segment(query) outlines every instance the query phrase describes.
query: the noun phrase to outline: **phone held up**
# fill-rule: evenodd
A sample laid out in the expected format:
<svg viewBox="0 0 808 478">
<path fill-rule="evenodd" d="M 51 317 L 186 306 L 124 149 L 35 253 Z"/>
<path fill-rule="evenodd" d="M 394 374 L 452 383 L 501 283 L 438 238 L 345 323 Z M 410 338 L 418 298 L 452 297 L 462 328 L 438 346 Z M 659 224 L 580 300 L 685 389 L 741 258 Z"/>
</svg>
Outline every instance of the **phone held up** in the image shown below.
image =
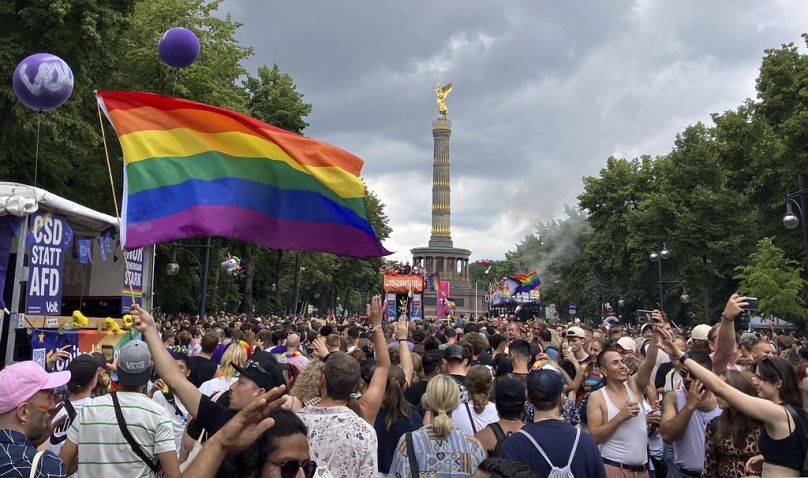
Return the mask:
<svg viewBox="0 0 808 478">
<path fill-rule="evenodd" d="M 744 310 L 749 311 L 754 311 L 758 309 L 758 299 L 755 297 L 746 297 L 744 298 L 747 303 L 747 305 L 744 309 Z"/>
</svg>

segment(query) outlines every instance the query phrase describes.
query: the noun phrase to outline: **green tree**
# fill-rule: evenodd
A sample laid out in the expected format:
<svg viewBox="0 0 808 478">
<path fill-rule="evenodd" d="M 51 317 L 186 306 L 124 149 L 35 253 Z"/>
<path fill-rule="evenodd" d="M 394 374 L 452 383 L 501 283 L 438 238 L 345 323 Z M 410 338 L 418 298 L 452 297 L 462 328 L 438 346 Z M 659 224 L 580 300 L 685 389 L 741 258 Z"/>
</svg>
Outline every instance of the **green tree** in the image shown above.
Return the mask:
<svg viewBox="0 0 808 478">
<path fill-rule="evenodd" d="M 739 291 L 744 295 L 758 297 L 758 309 L 767 318 L 779 318 L 791 321 L 805 321 L 808 317 L 808 309 L 804 308 L 802 297 L 807 281 L 801 277 L 801 265 L 796 261 L 785 257 L 784 251 L 775 245 L 772 237 L 766 237 L 759 241 L 749 258 L 748 264 L 736 268 L 737 272 L 736 278 L 740 280 Z"/>
<path fill-rule="evenodd" d="M 311 113 L 312 105 L 303 101 L 303 95 L 297 91 L 296 86 L 291 76 L 280 71 L 279 65 L 275 64 L 271 69 L 266 66 L 259 67 L 257 77 L 249 76 L 244 82 L 244 86 L 250 97 L 248 104 L 249 109 L 255 117 L 269 124 L 300 134 L 309 124 L 303 119 Z"/>
</svg>

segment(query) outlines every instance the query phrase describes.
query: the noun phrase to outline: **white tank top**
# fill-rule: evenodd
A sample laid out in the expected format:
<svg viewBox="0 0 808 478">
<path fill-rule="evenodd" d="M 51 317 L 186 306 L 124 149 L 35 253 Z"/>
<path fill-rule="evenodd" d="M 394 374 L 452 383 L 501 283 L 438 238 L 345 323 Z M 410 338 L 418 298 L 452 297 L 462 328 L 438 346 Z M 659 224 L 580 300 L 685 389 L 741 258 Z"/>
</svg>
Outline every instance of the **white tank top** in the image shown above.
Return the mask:
<svg viewBox="0 0 808 478">
<path fill-rule="evenodd" d="M 705 455 L 704 449 L 705 445 L 706 426 L 712 419 L 721 414 L 721 409 L 716 406 L 712 411 L 706 412 L 696 409 L 693 413 L 682 436 L 677 440 L 673 442 L 675 463 L 680 467 L 693 471 L 703 470 Z M 677 412 L 680 412 L 686 406 L 686 395 L 683 387 L 676 391 L 677 403 Z"/>
<path fill-rule="evenodd" d="M 644 408 L 640 401 L 640 411 L 638 415 L 620 424 L 612 436 L 599 446 L 602 457 L 614 461 L 628 465 L 642 465 L 647 463 L 647 451 L 648 441 Z M 598 390 L 604 397 L 607 407 L 607 420 L 614 418 L 625 405 L 621 404 L 620 408 L 616 407 L 610 400 L 605 386 Z M 637 396 L 629 388 L 628 383 L 623 382 L 628 393 Z"/>
</svg>

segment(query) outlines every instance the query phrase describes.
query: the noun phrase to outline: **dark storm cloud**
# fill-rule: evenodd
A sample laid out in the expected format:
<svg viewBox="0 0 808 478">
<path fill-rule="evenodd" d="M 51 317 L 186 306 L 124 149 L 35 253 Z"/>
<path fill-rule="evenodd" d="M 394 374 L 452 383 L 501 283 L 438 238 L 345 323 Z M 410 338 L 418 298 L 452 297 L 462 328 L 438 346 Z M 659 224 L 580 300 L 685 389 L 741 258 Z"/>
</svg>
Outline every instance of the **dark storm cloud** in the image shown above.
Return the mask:
<svg viewBox="0 0 808 478">
<path fill-rule="evenodd" d="M 521 1 L 368 2 L 311 0 L 294 2 L 230 0 L 223 9 L 245 25 L 238 34 L 239 42 L 256 48 L 247 68 L 276 63 L 292 76 L 314 109 L 307 134 L 354 152 L 366 161 L 363 177 L 385 202 L 394 231 L 388 246 L 405 259 L 409 248 L 426 244 L 430 227 L 432 123 L 437 113 L 432 89 L 439 74 L 442 82 L 452 81 L 456 87 L 447 101 L 452 122 L 452 221 L 455 246 L 470 248 L 476 257 L 499 257 L 541 222 L 561 215 L 565 204 L 575 204 L 583 176 L 597 174 L 609 155 L 664 154 L 670 150 L 675 134 L 696 121 L 709 122 L 709 114 L 737 107 L 747 97 L 754 96 L 754 81 L 764 49 L 800 41 L 799 34 L 808 26 L 808 10 L 801 1 L 677 1 L 628 0 L 579 2 Z"/>
</svg>

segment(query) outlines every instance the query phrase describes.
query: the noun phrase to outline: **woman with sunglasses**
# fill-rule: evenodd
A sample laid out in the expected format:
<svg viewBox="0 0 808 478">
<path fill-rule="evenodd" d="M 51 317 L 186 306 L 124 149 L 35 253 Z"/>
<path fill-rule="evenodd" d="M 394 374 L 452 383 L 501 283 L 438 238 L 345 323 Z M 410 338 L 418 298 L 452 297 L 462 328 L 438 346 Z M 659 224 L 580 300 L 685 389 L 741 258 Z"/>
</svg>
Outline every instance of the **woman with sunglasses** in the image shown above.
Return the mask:
<svg viewBox="0 0 808 478">
<path fill-rule="evenodd" d="M 795 413 L 801 413 L 802 405 L 795 372 L 788 362 L 778 357 L 763 357 L 753 367 L 758 397 L 752 397 L 734 388 L 722 380 L 711 371 L 700 365 L 679 350 L 674 341 L 674 334 L 669 330 L 664 330 L 661 335 L 662 341 L 661 347 L 674 360 L 679 361 L 690 374 L 697 379 L 707 388 L 745 416 L 755 419 L 763 423 L 759 444 L 762 456 L 753 458 L 747 464 L 747 471 L 760 472 L 763 477 L 799 477 L 807 451 L 802 444 L 799 434 L 805 432 L 799 428 Z M 734 320 L 747 304 L 743 297 L 732 295 L 723 314 L 725 320 Z"/>
<path fill-rule="evenodd" d="M 313 478 L 318 465 L 311 459 L 307 437 L 307 427 L 294 412 L 280 408 L 285 399 L 283 395 L 284 387 L 277 387 L 258 397 L 245 407 L 205 443 L 203 450 L 183 473 L 181 478 L 205 478 L 243 476 L 254 478 Z M 243 455 L 246 459 L 236 464 L 230 457 L 233 453 L 248 448 L 249 452 Z"/>
</svg>

